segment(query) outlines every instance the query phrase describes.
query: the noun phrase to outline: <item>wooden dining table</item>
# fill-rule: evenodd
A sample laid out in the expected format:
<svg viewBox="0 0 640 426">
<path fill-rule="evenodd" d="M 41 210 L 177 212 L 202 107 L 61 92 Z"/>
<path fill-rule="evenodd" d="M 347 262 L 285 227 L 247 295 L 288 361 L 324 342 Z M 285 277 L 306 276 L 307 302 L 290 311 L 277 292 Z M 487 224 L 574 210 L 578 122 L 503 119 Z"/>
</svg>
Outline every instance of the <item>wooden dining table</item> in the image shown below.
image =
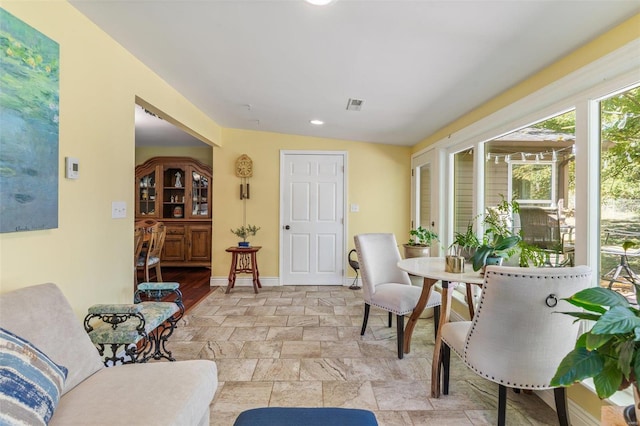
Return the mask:
<svg viewBox="0 0 640 426">
<path fill-rule="evenodd" d="M 442 343 L 441 338 L 441 327 L 449 321 L 451 305 L 452 288 L 455 283 L 463 283 L 467 285 L 483 285 L 484 277 L 478 272 L 474 272 L 470 264 L 465 264 L 464 272 L 460 273 L 445 272 L 445 257 L 419 257 L 400 260 L 397 264 L 398 267 L 412 275 L 423 277 L 423 285 L 421 294 L 417 304 L 412 313 L 405 328 L 404 337 L 404 353 L 409 353 L 410 349 L 412 334 L 418 320 L 426 305 L 435 284 L 440 280 L 442 287 L 442 302 L 440 318 L 436 335 L 432 367 L 432 380 L 431 397 L 438 398 L 440 394 L 440 384 L 438 380 L 440 364 L 440 355 Z M 469 296 L 468 304 L 472 310 L 474 300 Z M 470 314 L 472 317 L 474 311 L 470 310 Z M 469 289 L 466 294 L 471 295 Z"/>
</svg>

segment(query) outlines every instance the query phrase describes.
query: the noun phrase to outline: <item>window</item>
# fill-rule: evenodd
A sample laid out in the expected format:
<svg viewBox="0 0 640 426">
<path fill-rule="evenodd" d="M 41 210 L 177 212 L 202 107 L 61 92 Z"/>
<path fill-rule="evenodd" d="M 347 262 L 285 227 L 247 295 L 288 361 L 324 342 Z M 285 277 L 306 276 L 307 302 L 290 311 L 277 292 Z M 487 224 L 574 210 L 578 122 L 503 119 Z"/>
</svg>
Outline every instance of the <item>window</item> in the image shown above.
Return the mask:
<svg viewBox="0 0 640 426">
<path fill-rule="evenodd" d="M 575 114 L 573 110 L 511 132 L 488 142 L 485 146 L 486 157 L 485 166 L 485 206 L 496 206 L 503 196 L 509 201 L 516 200 L 518 203 L 545 207 L 566 209 L 569 205 L 573 206 L 575 202 L 574 168 L 570 164 L 574 161 L 575 129 Z"/>
<path fill-rule="evenodd" d="M 636 87 L 606 98 L 600 102 L 600 117 L 601 127 L 600 154 L 601 176 L 600 195 L 601 199 L 600 220 L 601 245 L 600 264 L 601 285 L 618 291 L 630 298 L 635 298 L 632 283 L 640 284 L 640 227 L 640 153 L 640 88 Z M 623 246 L 626 241 L 629 246 L 626 253 Z"/>
<path fill-rule="evenodd" d="M 454 232 L 465 232 L 469 223 L 473 218 L 473 188 L 474 176 L 473 172 L 474 156 L 473 149 L 468 149 L 454 154 L 453 178 L 454 182 L 453 200 L 454 218 L 453 228 Z"/>
<path fill-rule="evenodd" d="M 520 204 L 545 205 L 553 205 L 556 201 L 555 193 L 556 181 L 556 177 L 555 162 L 540 161 L 537 157 L 534 163 L 528 163 L 521 161 L 512 161 L 508 163 L 508 176 L 510 187 L 509 193 L 512 199 L 517 201 Z"/>
</svg>

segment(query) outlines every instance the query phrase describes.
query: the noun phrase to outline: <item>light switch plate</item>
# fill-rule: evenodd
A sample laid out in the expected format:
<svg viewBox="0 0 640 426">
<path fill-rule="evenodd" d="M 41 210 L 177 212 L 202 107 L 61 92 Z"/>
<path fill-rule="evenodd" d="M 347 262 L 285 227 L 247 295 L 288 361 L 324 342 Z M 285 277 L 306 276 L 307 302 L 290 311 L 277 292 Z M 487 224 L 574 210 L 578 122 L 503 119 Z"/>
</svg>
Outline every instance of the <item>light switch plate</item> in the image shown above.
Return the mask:
<svg viewBox="0 0 640 426">
<path fill-rule="evenodd" d="M 116 219 L 117 218 L 126 218 L 126 202 L 122 201 L 116 201 L 112 202 L 112 218 Z"/>
<path fill-rule="evenodd" d="M 359 205 L 357 204 L 351 204 L 351 207 L 350 205 L 351 212 L 359 212 Z"/>
<path fill-rule="evenodd" d="M 66 178 L 71 179 L 79 179 L 79 159 L 72 157 L 65 157 L 65 174 Z"/>
</svg>

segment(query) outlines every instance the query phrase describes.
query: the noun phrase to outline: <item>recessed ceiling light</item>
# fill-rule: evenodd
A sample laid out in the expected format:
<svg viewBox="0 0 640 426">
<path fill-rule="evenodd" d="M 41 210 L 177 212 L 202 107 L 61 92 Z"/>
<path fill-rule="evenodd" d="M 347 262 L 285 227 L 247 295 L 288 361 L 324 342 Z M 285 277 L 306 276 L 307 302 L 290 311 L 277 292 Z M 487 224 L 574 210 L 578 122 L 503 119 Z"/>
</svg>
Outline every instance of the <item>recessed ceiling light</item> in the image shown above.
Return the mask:
<svg viewBox="0 0 640 426">
<path fill-rule="evenodd" d="M 324 121 L 316 119 L 312 119 L 314 120 L 310 120 L 310 122 L 311 124 L 319 126 L 319 125 L 323 125 L 324 123 Z"/>
<path fill-rule="evenodd" d="M 334 0 L 305 0 L 307 3 L 318 6 L 323 6 L 327 5 L 333 1 Z"/>
</svg>

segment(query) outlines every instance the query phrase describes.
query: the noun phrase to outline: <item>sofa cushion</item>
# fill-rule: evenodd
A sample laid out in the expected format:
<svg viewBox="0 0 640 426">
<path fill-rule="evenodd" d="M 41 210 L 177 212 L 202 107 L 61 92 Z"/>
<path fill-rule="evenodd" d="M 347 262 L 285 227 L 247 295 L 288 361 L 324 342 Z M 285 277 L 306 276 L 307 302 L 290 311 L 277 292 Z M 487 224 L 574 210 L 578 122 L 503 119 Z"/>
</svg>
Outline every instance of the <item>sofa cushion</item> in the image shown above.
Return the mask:
<svg viewBox="0 0 640 426">
<path fill-rule="evenodd" d="M 217 387 L 217 371 L 215 362 L 207 360 L 192 360 L 173 362 L 154 362 L 143 364 L 130 364 L 105 368 L 91 376 L 79 386 L 64 395 L 49 425 L 103 425 L 107 426 L 120 425 L 174 425 L 179 426 L 199 424 L 204 416 L 208 416 L 209 408 Z"/>
<path fill-rule="evenodd" d="M 56 364 L 44 353 L 27 341 L 0 327 L 0 424 L 17 424 L 44 425 L 48 423 L 58 403 L 67 373 L 67 369 Z"/>
<path fill-rule="evenodd" d="M 81 321 L 77 318 L 65 296 L 55 284 L 50 283 L 27 287 L 0 295 L 0 327 L 7 329 L 27 340 L 37 347 L 56 363 L 68 367 L 68 374 L 63 391 L 63 395 L 91 375 L 104 367 L 100 356 L 84 330 Z"/>
</svg>

